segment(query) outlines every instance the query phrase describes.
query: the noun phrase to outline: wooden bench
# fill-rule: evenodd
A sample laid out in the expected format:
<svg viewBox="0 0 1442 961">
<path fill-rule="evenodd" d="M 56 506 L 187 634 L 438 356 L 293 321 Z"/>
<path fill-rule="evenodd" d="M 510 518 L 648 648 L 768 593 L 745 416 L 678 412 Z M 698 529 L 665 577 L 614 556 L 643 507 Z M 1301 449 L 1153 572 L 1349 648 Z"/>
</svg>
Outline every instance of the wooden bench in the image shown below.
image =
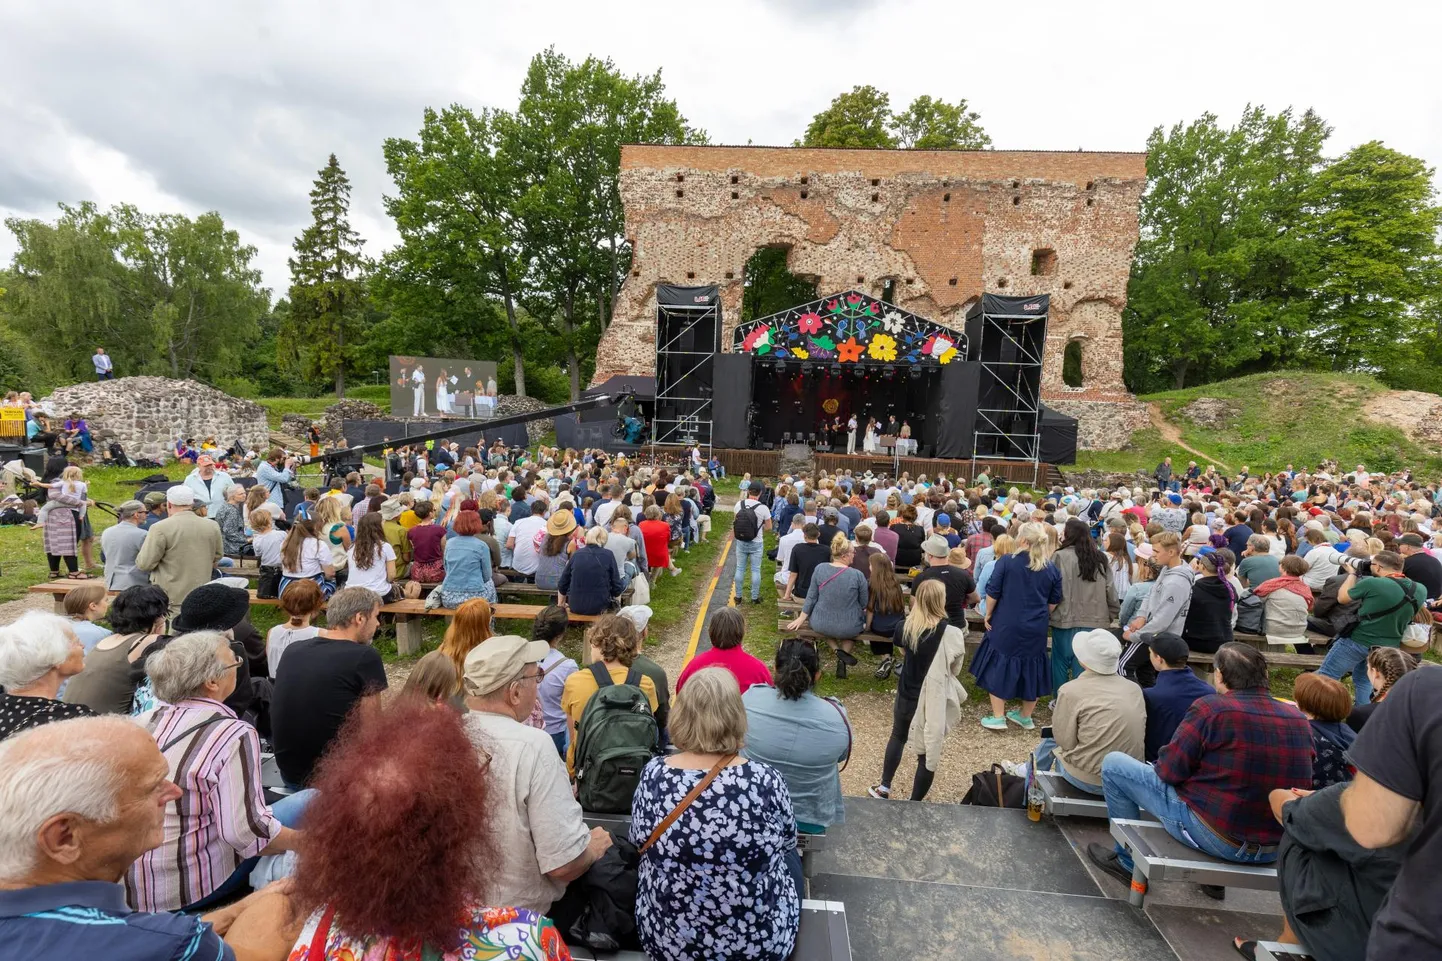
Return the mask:
<svg viewBox="0 0 1442 961">
<path fill-rule="evenodd" d="M 397 652 L 402 655 L 417 654 L 424 642 L 422 624 L 425 617 L 453 617 L 456 610 L 444 608 L 426 608 L 424 599 L 404 599 L 381 606 L 380 613 L 393 615 L 397 631 Z M 497 620 L 517 620 L 532 621 L 544 608 L 540 606 L 500 603 L 492 606 L 492 617 Z M 63 602 L 65 595 L 76 586 L 88 582 L 61 580 L 30 586 L 28 593 L 53 595 L 56 613 L 64 614 Z M 572 625 L 595 622 L 601 615 L 585 615 L 572 612 L 568 615 Z M 279 606 L 279 599 L 259 598 L 254 591 L 250 591 L 250 604 L 261 606 Z M 111 597 L 120 592 L 110 590 Z"/>
<path fill-rule="evenodd" d="M 1110 834 L 1132 857 L 1134 865 L 1129 901 L 1134 907 L 1143 907 L 1149 883 L 1159 881 L 1181 881 L 1212 885 L 1276 891 L 1280 886 L 1275 864 L 1240 864 L 1216 858 L 1183 844 L 1168 834 L 1160 822 L 1144 820 L 1115 819 L 1110 822 Z"/>
</svg>

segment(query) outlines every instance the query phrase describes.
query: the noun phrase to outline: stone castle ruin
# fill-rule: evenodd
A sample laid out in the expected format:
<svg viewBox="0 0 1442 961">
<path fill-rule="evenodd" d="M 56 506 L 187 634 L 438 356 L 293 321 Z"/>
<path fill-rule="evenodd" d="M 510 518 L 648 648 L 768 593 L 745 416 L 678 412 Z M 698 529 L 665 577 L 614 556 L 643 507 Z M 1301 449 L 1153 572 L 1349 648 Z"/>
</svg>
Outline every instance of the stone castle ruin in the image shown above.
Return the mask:
<svg viewBox="0 0 1442 961">
<path fill-rule="evenodd" d="M 262 451 L 268 446 L 269 432 L 265 409 L 254 402 L 233 397 L 196 381 L 144 376 L 80 383 L 59 389 L 41 401 L 41 406 L 61 420 L 77 412 L 87 421 L 98 452 L 117 440 L 130 457 L 169 462 L 173 457 L 176 439 L 194 439 L 197 445 L 210 436 L 225 449 L 239 440 L 247 447 Z"/>
<path fill-rule="evenodd" d="M 1047 405 L 1079 419 L 1079 445 L 1084 448 L 1118 447 L 1147 422 L 1147 414 L 1123 385 L 1121 316 L 1138 228 L 1137 209 L 1145 185 L 1146 157 L 1141 153 L 990 151 L 910 151 L 800 148 L 627 145 L 621 153 L 620 187 L 633 259 L 610 325 L 598 347 L 595 384 L 617 375 L 654 375 L 657 284 L 717 284 L 721 290 L 724 350 L 740 317 L 746 263 L 759 248 L 782 247 L 791 273 L 815 282 L 819 295 L 857 288 L 944 326 L 960 329 L 965 312 L 985 292 L 1019 296 L 1051 295 L 1041 392 Z M 1080 353 L 1081 384 L 1069 387 L 1063 380 L 1064 355 Z"/>
</svg>

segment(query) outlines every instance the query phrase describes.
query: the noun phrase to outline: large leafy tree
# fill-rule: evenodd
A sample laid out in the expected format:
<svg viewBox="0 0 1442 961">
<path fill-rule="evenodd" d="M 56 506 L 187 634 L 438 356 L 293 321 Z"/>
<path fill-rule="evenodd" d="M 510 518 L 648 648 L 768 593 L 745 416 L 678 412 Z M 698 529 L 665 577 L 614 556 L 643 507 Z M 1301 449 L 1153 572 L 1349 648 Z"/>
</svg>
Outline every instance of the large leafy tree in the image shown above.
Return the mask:
<svg viewBox="0 0 1442 961">
<path fill-rule="evenodd" d="M 623 213 L 618 184 L 621 145 L 628 142 L 673 143 L 704 141 L 704 134 L 690 129 L 674 101 L 666 97 L 660 74 L 626 77 L 609 61 L 592 57 L 575 64 L 552 48 L 534 56 L 524 80 L 517 112 L 504 123 L 503 152 L 514 165 L 518 189 L 514 207 L 527 266 L 525 303 L 530 314 L 560 340 L 572 398 L 579 398 L 583 358 L 592 355 L 614 298 L 624 250 Z"/>
<path fill-rule="evenodd" d="M 260 273 L 250 265 L 256 253 L 214 211 L 191 218 L 176 214 L 146 214 L 127 204 L 102 212 L 93 203 L 62 207 L 57 222 L 15 218 L 5 222 L 18 241 L 4 307 L 14 330 L 27 334 L 58 379 L 87 377 L 91 352 L 102 345 L 114 356 L 119 373 L 157 373 L 214 380 L 233 376 L 249 344 L 259 335 L 258 321 L 268 311 L 269 293 L 260 286 Z"/>
<path fill-rule="evenodd" d="M 366 285 L 361 275 L 364 265 L 361 249 L 364 242 L 349 223 L 350 181 L 332 153 L 315 181 L 310 194 L 313 221 L 294 242 L 295 256 L 289 259 L 292 280 L 289 292 L 289 309 L 278 336 L 282 351 L 301 357 L 304 376 L 333 378 L 337 397 L 344 398 L 347 343 L 355 342 L 366 307 Z"/>
<path fill-rule="evenodd" d="M 798 146 L 896 149 L 985 149 L 992 141 L 982 128 L 979 115 L 962 99 L 953 104 L 926 95 L 918 96 L 902 113 L 892 113 L 889 94 L 867 84 L 840 94 L 822 111 L 815 115 Z"/>
<path fill-rule="evenodd" d="M 1312 321 L 1308 331 L 1309 351 L 1338 370 L 1388 367 L 1398 355 L 1398 345 L 1429 335 L 1433 325 L 1419 306 L 1436 302 L 1439 277 L 1438 229 L 1442 224 L 1442 210 L 1436 205 L 1431 170 L 1419 159 L 1402 154 L 1375 141 L 1357 146 L 1318 172 L 1305 196 L 1309 217 L 1306 228 L 1316 247 L 1318 263 L 1312 290 Z"/>
<path fill-rule="evenodd" d="M 1190 124 L 1154 130 L 1148 141 L 1148 190 L 1140 205 L 1141 237 L 1136 250 L 1124 320 L 1129 377 L 1135 389 L 1152 389 L 1272 367 L 1295 353 L 1294 339 L 1306 328 L 1310 311 L 1307 292 L 1316 260 L 1315 244 L 1300 228 L 1304 203 L 1330 129 L 1311 111 L 1296 118 L 1289 109 L 1274 115 L 1250 106 L 1236 127 L 1224 128 L 1211 113 Z"/>
<path fill-rule="evenodd" d="M 390 311 L 390 319 L 377 334 L 385 338 L 399 325 L 426 329 L 431 343 L 467 344 L 481 356 L 508 351 L 512 359 L 516 394 L 526 394 L 522 336 L 517 302 L 524 273 L 516 208 L 520 186 L 515 162 L 502 148 L 502 129 L 511 119 L 502 111 L 484 110 L 477 113 L 457 104 L 438 111 L 427 107 L 418 139 L 391 138 L 384 142 L 383 153 L 397 192 L 385 198 L 386 209 L 395 222 L 402 241 L 385 256 L 376 280 L 376 290 Z"/>
</svg>

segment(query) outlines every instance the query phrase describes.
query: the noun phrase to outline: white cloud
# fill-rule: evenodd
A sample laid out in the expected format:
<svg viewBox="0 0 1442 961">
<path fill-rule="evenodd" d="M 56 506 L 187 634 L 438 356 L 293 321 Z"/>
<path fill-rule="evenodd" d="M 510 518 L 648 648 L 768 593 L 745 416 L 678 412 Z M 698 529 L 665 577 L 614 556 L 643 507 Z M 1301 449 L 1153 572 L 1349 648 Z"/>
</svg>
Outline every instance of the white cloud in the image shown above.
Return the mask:
<svg viewBox="0 0 1442 961">
<path fill-rule="evenodd" d="M 1193 119 L 1207 109 L 1233 121 L 1246 103 L 1316 109 L 1335 128 L 1330 153 L 1376 138 L 1434 164 L 1442 162 L 1442 102 L 1428 57 L 1395 54 L 1399 36 L 1434 37 L 1442 26 L 1442 5 L 1377 2 L 1358 17 L 1356 5 L 1327 0 L 1306 6 L 1233 2 L 1180 4 L 1036 1 L 1022 6 L 961 4 L 939 0 L 739 0 L 728 4 L 633 2 L 620 7 L 560 0 L 539 6 L 484 3 L 265 2 L 217 7 L 160 0 L 134 6 L 58 0 L 36 5 L 10 0 L 0 52 L 0 213 L 52 217 L 55 203 L 88 200 L 194 213 L 215 208 L 257 248 L 268 285 L 284 289 L 290 240 L 307 221 L 309 183 L 332 150 L 353 178 L 354 220 L 376 254 L 395 240 L 380 200 L 388 186 L 380 151 L 384 137 L 414 135 L 426 105 L 512 106 L 530 56 L 552 43 L 570 57 L 609 56 L 627 73 L 661 71 L 685 115 L 721 143 L 788 144 L 836 92 L 867 82 L 889 92 L 898 109 L 919 93 L 971 100 L 998 148 L 1141 150 L 1152 127 Z M 12 237 L 0 234 L 0 258 L 13 253 Z"/>
</svg>

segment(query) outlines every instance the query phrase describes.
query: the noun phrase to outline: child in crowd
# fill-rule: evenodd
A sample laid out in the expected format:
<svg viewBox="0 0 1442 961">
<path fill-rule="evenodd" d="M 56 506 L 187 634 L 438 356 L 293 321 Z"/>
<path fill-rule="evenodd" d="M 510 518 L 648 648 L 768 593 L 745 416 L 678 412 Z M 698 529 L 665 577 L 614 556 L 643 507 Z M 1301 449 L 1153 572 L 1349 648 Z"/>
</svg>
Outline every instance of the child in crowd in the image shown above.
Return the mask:
<svg viewBox="0 0 1442 961">
<path fill-rule="evenodd" d="M 84 481 L 82 469 L 72 464 L 62 472 L 59 479 L 49 484 L 43 486 L 52 491 L 60 491 L 83 500 L 88 499 L 88 484 Z M 34 526 L 42 527 L 53 505 L 48 501 L 39 510 Z M 86 517 L 86 510 L 83 506 L 79 512 L 82 518 Z"/>
<path fill-rule="evenodd" d="M 277 677 L 278 667 L 285 649 L 294 642 L 318 636 L 319 628 L 312 625 L 312 618 L 324 608 L 325 601 L 322 591 L 313 580 L 298 580 L 289 584 L 280 596 L 280 605 L 289 616 L 288 620 L 271 628 L 267 635 L 266 646 L 269 676 L 273 679 Z"/>
<path fill-rule="evenodd" d="M 268 509 L 258 508 L 249 515 L 249 524 L 254 533 L 251 542 L 261 567 L 280 567 L 282 562 L 282 550 L 286 535 L 275 527 L 273 515 Z"/>
</svg>

